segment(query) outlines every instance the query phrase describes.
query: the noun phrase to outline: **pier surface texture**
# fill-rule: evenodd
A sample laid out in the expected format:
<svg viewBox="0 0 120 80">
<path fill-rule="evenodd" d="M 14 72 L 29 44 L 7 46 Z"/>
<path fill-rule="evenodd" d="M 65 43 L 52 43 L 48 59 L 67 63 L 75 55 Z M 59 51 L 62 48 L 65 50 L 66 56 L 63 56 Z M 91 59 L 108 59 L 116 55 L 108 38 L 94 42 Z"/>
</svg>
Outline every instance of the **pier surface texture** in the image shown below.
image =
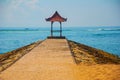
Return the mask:
<svg viewBox="0 0 120 80">
<path fill-rule="evenodd" d="M 25 55 L 15 63 L 0 74 L 0 80 L 78 80 L 76 76 L 77 76 L 76 73 L 77 70 L 76 65 L 72 56 L 66 39 L 47 39 L 44 41 L 36 47 L 31 51 Z"/>
</svg>

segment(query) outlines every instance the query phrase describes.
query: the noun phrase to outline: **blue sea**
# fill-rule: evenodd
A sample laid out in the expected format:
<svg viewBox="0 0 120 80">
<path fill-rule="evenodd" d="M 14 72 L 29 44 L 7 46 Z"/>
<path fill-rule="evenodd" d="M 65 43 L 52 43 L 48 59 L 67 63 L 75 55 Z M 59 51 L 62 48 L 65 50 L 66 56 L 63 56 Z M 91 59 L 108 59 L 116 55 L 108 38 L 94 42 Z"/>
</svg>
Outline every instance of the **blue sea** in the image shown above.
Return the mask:
<svg viewBox="0 0 120 80">
<path fill-rule="evenodd" d="M 110 52 L 110 53 L 115 54 L 120 56 L 120 27 L 63 27 L 63 35 L 66 36 L 67 39 L 76 41 L 77 42 L 91 46 L 96 48 L 101 49 L 105 51 Z M 50 27 L 45 27 L 35 28 L 37 27 L 21 28 L 10 27 L 8 28 L 0 27 L 0 54 L 2 54 L 13 50 L 29 44 L 39 40 L 43 40 L 47 38 L 46 37 L 50 35 Z M 59 33 L 54 33 L 55 36 L 59 35 Z M 56 27 L 55 29 L 57 29 Z"/>
</svg>

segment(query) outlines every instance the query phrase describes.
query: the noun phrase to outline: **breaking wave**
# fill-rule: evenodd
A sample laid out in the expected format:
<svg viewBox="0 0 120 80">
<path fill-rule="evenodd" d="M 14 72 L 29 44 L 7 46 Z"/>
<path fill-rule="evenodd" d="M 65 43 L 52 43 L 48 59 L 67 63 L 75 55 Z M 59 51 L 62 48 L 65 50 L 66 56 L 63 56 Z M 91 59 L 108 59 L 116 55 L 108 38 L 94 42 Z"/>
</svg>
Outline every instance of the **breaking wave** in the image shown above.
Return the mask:
<svg viewBox="0 0 120 80">
<path fill-rule="evenodd" d="M 120 28 L 116 29 L 106 29 L 100 28 L 97 30 L 102 31 L 120 31 Z"/>
</svg>

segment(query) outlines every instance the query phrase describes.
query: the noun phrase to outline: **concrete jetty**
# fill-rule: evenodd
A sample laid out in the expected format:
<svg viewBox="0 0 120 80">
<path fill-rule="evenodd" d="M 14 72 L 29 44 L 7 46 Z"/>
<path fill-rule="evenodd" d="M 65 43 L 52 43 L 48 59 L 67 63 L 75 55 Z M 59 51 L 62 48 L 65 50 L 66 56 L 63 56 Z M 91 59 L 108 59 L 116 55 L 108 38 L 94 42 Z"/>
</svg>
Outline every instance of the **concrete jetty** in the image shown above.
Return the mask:
<svg viewBox="0 0 120 80">
<path fill-rule="evenodd" d="M 77 76 L 76 70 L 77 71 L 76 65 L 72 56 L 66 39 L 47 39 L 44 41 L 36 47 L 31 51 L 25 55 L 19 60 L 15 63 L 0 74 L 0 80 L 78 80 L 76 76 Z"/>
</svg>

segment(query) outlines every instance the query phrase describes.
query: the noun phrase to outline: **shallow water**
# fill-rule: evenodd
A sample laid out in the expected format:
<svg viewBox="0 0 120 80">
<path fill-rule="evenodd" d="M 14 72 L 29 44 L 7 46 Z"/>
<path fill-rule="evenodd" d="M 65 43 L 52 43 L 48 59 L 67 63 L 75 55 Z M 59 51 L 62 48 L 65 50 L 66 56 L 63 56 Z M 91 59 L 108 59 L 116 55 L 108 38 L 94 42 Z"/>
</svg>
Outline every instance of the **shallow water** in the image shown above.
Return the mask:
<svg viewBox="0 0 120 80">
<path fill-rule="evenodd" d="M 63 27 L 63 35 L 67 37 L 67 39 L 73 40 L 80 43 L 86 44 L 93 47 L 104 50 L 111 53 L 116 54 L 120 56 L 120 27 Z M 0 52 L 1 54 L 15 49 L 26 45 L 39 40 L 43 40 L 46 39 L 47 36 L 50 35 L 50 27 L 34 28 L 6 28 L 2 27 L 1 29 L 0 27 Z M 54 33 L 54 35 L 59 35 L 59 33 Z M 53 28 L 56 29 L 58 28 Z"/>
</svg>

